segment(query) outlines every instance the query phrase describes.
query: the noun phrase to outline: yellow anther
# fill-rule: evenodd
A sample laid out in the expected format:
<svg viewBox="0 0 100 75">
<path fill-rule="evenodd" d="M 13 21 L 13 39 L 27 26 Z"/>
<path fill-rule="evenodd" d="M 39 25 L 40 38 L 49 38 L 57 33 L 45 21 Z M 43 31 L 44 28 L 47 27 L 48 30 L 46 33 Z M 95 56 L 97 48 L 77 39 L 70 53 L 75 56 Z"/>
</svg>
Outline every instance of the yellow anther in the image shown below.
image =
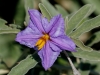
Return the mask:
<svg viewBox="0 0 100 75">
<path fill-rule="evenodd" d="M 39 51 L 42 47 L 43 49 L 43 47 L 46 43 L 46 40 L 47 42 L 50 38 L 51 37 L 47 34 L 45 34 L 41 37 L 40 38 L 40 39 L 36 42 L 35 47 L 36 45 Z"/>
</svg>

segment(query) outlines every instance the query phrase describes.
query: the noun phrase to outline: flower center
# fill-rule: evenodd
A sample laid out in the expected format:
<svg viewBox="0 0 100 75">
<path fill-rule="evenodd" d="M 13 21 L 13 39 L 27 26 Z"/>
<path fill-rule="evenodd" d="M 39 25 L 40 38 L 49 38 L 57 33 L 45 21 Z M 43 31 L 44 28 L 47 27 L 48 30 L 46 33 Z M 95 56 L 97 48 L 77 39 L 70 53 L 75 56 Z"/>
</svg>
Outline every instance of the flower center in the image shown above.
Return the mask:
<svg viewBox="0 0 100 75">
<path fill-rule="evenodd" d="M 35 46 L 39 48 L 38 49 L 39 51 L 42 47 L 43 49 L 43 47 L 46 43 L 46 40 L 47 42 L 50 38 L 51 37 L 47 34 L 45 34 L 41 37 L 40 38 L 36 43 Z"/>
</svg>

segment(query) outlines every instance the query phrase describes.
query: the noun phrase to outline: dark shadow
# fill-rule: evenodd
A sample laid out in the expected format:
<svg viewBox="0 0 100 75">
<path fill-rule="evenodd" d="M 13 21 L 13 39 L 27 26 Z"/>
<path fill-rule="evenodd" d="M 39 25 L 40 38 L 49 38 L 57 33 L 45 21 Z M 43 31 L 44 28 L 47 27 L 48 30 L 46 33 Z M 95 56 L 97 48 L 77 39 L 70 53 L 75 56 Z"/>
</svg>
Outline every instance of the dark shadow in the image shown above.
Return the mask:
<svg viewBox="0 0 100 75">
<path fill-rule="evenodd" d="M 0 17 L 4 19 L 9 23 L 10 23 L 14 20 L 13 19 L 15 13 L 15 9 L 17 4 L 19 0 L 0 0 Z"/>
</svg>

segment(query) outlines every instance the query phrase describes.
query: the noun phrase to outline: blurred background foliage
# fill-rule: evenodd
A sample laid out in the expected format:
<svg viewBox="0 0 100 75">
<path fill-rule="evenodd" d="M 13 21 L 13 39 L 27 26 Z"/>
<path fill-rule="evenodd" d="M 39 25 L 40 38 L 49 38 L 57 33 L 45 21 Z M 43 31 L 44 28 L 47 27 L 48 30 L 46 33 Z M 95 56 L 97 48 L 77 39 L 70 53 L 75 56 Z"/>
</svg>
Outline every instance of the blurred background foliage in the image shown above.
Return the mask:
<svg viewBox="0 0 100 75">
<path fill-rule="evenodd" d="M 100 34 L 99 29 L 100 31 L 100 23 L 97 24 L 99 25 L 92 27 L 90 30 L 92 31 L 87 32 L 88 30 L 77 39 L 77 38 L 73 36 L 77 36 L 77 35 L 73 33 L 80 32 L 81 29 L 77 30 L 77 28 L 87 20 L 95 17 L 100 14 L 100 0 L 0 0 L 0 18 L 3 18 L 1 19 L 0 20 L 0 75 L 7 75 L 12 68 L 14 66 L 19 63 L 22 59 L 26 58 L 28 54 L 32 54 L 34 51 L 33 49 L 29 49 L 28 47 L 18 44 L 20 43 L 15 42 L 16 33 L 20 32 L 19 31 L 19 30 L 23 30 L 27 25 L 29 17 L 27 11 L 29 9 L 33 8 L 39 10 L 43 15 L 49 19 L 53 16 L 60 13 L 66 21 L 66 25 L 67 23 L 71 25 L 72 25 L 72 23 L 78 24 L 75 29 L 76 31 L 72 33 L 69 33 L 71 28 L 66 29 L 67 32 L 69 36 L 73 37 L 72 38 L 79 48 L 77 50 L 79 51 L 76 53 L 72 53 L 68 52 L 73 62 L 76 67 L 80 72 L 83 75 L 100 75 L 100 51 L 99 53 L 100 47 L 100 40 L 99 38 Z M 25 75 L 66 75 L 73 75 L 71 67 L 65 56 L 62 51 L 62 53 L 58 58 L 53 66 L 47 71 L 44 70 L 40 63 L 33 68 L 28 71 Z M 96 23 L 89 21 L 89 23 L 93 23 L 89 25 L 91 25 L 95 24 L 96 25 L 100 18 L 98 17 L 97 16 L 97 21 L 93 20 Z M 89 9 L 89 14 L 85 15 L 87 17 L 84 17 L 84 14 L 81 20 L 81 17 L 83 13 L 85 14 L 85 12 L 84 11 L 88 11 Z M 80 8 L 87 4 L 91 4 L 94 6 L 88 6 L 84 7 L 84 10 L 82 8 L 82 10 Z M 75 13 L 78 12 L 79 9 L 81 10 L 77 15 L 74 16 Z M 44 9 L 46 5 L 46 8 L 50 14 L 45 10 Z M 80 17 L 80 19 L 81 22 L 79 23 L 78 21 Z M 84 29 L 86 28 L 83 25 Z M 41 3 L 42 1 L 42 4 L 38 4 Z M 72 19 L 70 19 L 70 18 L 74 18 Z M 86 24 L 88 24 L 87 21 Z M 86 25 L 87 29 L 89 26 L 87 27 Z M 89 50 L 91 51 L 86 51 Z M 40 10 L 41 8 L 41 12 Z M 94 8 L 94 12 L 93 10 Z M 75 17 L 72 17 L 73 16 Z M 78 18 L 75 18 L 76 17 Z M 73 30 L 73 27 L 72 28 Z M 98 28 L 95 28 L 96 27 Z M 82 41 L 79 41 L 80 40 Z M 83 50 L 80 50 L 81 49 Z"/>
</svg>

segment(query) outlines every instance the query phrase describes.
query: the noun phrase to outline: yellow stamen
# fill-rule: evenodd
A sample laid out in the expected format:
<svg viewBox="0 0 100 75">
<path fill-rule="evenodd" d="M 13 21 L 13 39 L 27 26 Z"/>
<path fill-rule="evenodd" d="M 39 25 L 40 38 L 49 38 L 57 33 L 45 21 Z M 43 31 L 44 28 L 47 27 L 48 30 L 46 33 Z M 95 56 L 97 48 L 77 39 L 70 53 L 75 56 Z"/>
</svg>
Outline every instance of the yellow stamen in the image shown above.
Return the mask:
<svg viewBox="0 0 100 75">
<path fill-rule="evenodd" d="M 39 51 L 42 47 L 43 49 L 43 47 L 46 43 L 46 40 L 47 42 L 50 38 L 51 37 L 47 34 L 45 34 L 41 37 L 40 38 L 36 43 L 35 46 L 39 47 L 38 48 Z"/>
</svg>

